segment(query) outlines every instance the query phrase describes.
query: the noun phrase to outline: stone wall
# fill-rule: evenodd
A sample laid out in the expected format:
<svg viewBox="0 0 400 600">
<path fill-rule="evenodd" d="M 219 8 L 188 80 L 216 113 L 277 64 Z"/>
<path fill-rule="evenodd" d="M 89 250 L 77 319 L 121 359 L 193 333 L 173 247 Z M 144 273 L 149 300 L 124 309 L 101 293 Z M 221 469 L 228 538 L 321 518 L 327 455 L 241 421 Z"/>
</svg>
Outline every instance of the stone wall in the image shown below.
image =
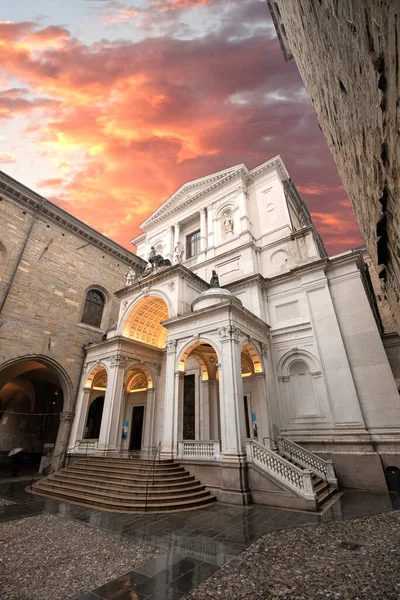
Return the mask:
<svg viewBox="0 0 400 600">
<path fill-rule="evenodd" d="M 396 321 L 397 331 L 400 332 L 400 147 L 398 133 L 400 81 L 399 71 L 400 51 L 400 3 L 391 0 L 268 0 L 286 58 L 294 57 L 319 120 L 320 125 L 335 160 L 346 191 L 350 199 L 370 255 L 385 286 L 385 292 Z"/>
<path fill-rule="evenodd" d="M 9 184 L 6 189 L 0 186 L 0 224 L 0 367 L 11 360 L 26 356 L 45 356 L 54 361 L 63 368 L 70 378 L 74 392 L 77 387 L 84 355 L 83 346 L 101 340 L 106 331 L 118 319 L 119 301 L 113 293 L 124 286 L 126 272 L 130 266 L 138 265 L 141 261 L 136 256 L 96 232 L 27 189 L 26 196 L 20 194 L 21 186 L 1 173 L 1 178 Z M 86 293 L 89 287 L 95 287 L 103 291 L 106 301 L 101 327 L 96 328 L 80 323 L 81 314 Z"/>
</svg>

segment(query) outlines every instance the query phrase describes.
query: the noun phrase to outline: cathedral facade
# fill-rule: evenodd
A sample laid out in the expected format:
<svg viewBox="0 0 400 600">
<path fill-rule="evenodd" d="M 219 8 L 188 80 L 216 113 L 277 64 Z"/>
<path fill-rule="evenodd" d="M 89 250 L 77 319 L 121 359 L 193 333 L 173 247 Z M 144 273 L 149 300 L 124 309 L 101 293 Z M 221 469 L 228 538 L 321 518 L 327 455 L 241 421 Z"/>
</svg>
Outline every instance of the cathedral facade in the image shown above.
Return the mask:
<svg viewBox="0 0 400 600">
<path fill-rule="evenodd" d="M 161 458 L 178 459 L 223 501 L 241 504 L 253 500 L 279 505 L 270 498 L 288 495 L 298 474 L 286 472 L 287 464 L 273 462 L 278 449 L 291 444 L 320 458 L 333 482 L 337 476 L 342 486 L 380 490 L 386 489 L 383 466 L 400 464 L 400 405 L 397 389 L 378 330 L 375 303 L 361 250 L 327 257 L 322 241 L 279 155 L 250 171 L 243 163 L 184 185 L 142 223 L 143 233 L 133 241 L 146 268 L 130 268 L 124 286 L 114 292 L 120 303 L 117 321 L 101 341 L 87 345 L 68 447 L 70 455 L 118 456 L 133 454 L 151 458 L 159 451 Z M 281 505 L 297 505 L 283 499 Z"/>
</svg>

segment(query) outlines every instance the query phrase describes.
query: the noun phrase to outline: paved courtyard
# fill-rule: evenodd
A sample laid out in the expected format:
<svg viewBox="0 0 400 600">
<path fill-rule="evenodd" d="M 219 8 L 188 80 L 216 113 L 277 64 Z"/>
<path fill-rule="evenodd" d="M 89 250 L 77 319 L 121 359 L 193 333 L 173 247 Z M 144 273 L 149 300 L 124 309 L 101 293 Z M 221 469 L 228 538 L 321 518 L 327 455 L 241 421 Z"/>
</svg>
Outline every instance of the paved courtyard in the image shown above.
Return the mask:
<svg viewBox="0 0 400 600">
<path fill-rule="evenodd" d="M 0 497 L 13 502 L 0 508 L 0 545 L 4 543 L 4 532 L 13 527 L 21 533 L 8 539 L 6 551 L 2 548 L 3 564 L 0 574 L 0 585 L 4 589 L 2 578 L 8 569 L 18 572 L 22 564 L 12 564 L 14 553 L 13 545 L 18 547 L 17 555 L 32 556 L 43 551 L 39 536 L 24 536 L 24 524 L 33 520 L 36 528 L 44 520 L 46 531 L 45 540 L 50 548 L 60 540 L 59 532 L 69 527 L 79 527 L 80 544 L 64 535 L 59 561 L 63 570 L 72 571 L 77 547 L 86 547 L 89 554 L 92 534 L 99 535 L 97 552 L 109 551 L 107 560 L 96 560 L 95 553 L 85 562 L 83 556 L 79 566 L 85 565 L 90 577 L 82 573 L 82 579 L 88 583 L 78 600 L 178 600 L 187 596 L 197 600 L 216 598 L 232 598 L 301 600 L 314 598 L 335 599 L 366 599 L 397 600 L 400 596 L 398 568 L 400 549 L 398 542 L 400 530 L 398 514 L 392 511 L 399 507 L 399 497 L 383 493 L 347 491 L 321 515 L 256 506 L 240 507 L 217 504 L 204 510 L 163 515 L 131 515 L 99 511 L 27 494 L 24 489 L 27 481 L 0 483 Z M 54 588 L 50 597 L 38 580 L 36 590 L 32 589 L 34 559 L 24 561 L 23 576 L 8 593 L 5 600 L 52 600 L 56 597 L 71 600 L 77 599 L 76 587 L 69 589 L 63 580 L 57 593 Z M 24 578 L 31 583 L 28 594 L 24 592 Z M 356 592 L 362 584 L 369 596 Z M 52 577 L 58 563 L 53 565 L 47 577 Z M 128 562 L 117 564 L 121 554 Z M 111 576 L 108 569 L 111 565 L 115 570 Z M 372 582 L 369 588 L 363 584 Z"/>
</svg>

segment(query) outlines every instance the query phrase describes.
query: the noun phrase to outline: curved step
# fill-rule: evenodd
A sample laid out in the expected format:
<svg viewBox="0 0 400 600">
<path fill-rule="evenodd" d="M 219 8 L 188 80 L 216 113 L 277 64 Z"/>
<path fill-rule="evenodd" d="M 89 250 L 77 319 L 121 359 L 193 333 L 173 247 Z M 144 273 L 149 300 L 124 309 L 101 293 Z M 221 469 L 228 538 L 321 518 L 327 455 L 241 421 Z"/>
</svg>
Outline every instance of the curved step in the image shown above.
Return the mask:
<svg viewBox="0 0 400 600">
<path fill-rule="evenodd" d="M 101 485 L 104 487 L 114 489 L 122 489 L 127 491 L 131 490 L 146 489 L 147 481 L 139 480 L 134 480 L 121 483 L 121 482 L 118 483 L 112 479 L 100 478 L 89 478 L 79 475 L 75 475 L 67 473 L 61 475 L 57 473 L 48 477 L 49 480 L 70 482 L 72 484 L 79 484 L 84 483 Z M 177 482 L 163 481 L 163 483 L 157 482 L 153 483 L 151 480 L 151 489 L 170 490 L 177 490 L 183 487 L 193 487 L 199 484 L 199 482 L 195 480 L 193 476 L 189 476 L 182 481 Z"/>
<path fill-rule="evenodd" d="M 103 510 L 107 510 L 123 512 L 158 512 L 162 513 L 165 512 L 186 510 L 200 508 L 215 502 L 216 498 L 210 494 L 202 498 L 190 499 L 186 499 L 175 502 L 157 503 L 151 502 L 138 504 L 124 502 L 122 503 L 110 502 L 104 499 L 100 500 L 98 498 L 85 495 L 71 494 L 65 491 L 62 493 L 54 493 L 49 490 L 44 491 L 40 489 L 33 488 L 28 490 L 35 494 L 42 495 L 71 502 L 99 508 Z"/>
<path fill-rule="evenodd" d="M 102 499 L 103 498 L 120 502 L 141 503 L 146 501 L 146 496 L 141 493 L 135 494 L 113 493 L 109 493 L 105 490 L 97 488 L 90 488 L 84 489 L 85 485 L 81 487 L 51 483 L 46 481 L 41 484 L 34 484 L 33 489 L 47 491 L 53 491 L 57 493 L 62 493 L 66 492 L 79 496 L 81 495 L 94 497 Z M 205 490 L 205 486 L 199 486 L 198 489 L 173 493 L 155 493 L 149 490 L 148 497 L 148 501 L 152 500 L 153 502 L 166 501 L 174 501 L 182 499 L 188 499 L 205 496 L 209 494 L 207 490 Z"/>
</svg>

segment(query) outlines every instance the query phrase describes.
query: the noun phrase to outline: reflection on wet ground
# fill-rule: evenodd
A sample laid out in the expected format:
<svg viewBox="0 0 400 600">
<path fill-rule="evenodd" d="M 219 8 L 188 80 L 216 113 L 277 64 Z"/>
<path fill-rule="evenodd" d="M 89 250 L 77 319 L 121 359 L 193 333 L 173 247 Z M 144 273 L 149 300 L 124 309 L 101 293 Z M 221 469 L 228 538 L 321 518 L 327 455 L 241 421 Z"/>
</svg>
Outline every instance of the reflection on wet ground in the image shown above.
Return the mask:
<svg viewBox="0 0 400 600">
<path fill-rule="evenodd" d="M 400 496 L 396 494 L 347 490 L 321 515 L 311 514 L 298 511 L 282 510 L 256 505 L 241 507 L 216 503 L 212 506 L 198 511 L 158 515 L 139 515 L 105 512 L 29 494 L 24 490 L 29 481 L 0 482 L 0 496 L 11 500 L 16 503 L 0 509 L 0 521 L 7 521 L 47 513 L 84 523 L 89 526 L 146 542 L 165 550 L 165 554 L 106 584 L 80 597 L 79 600 L 176 600 L 210 576 L 219 568 L 264 534 L 274 530 L 310 525 L 314 525 L 376 514 L 400 508 Z"/>
</svg>

